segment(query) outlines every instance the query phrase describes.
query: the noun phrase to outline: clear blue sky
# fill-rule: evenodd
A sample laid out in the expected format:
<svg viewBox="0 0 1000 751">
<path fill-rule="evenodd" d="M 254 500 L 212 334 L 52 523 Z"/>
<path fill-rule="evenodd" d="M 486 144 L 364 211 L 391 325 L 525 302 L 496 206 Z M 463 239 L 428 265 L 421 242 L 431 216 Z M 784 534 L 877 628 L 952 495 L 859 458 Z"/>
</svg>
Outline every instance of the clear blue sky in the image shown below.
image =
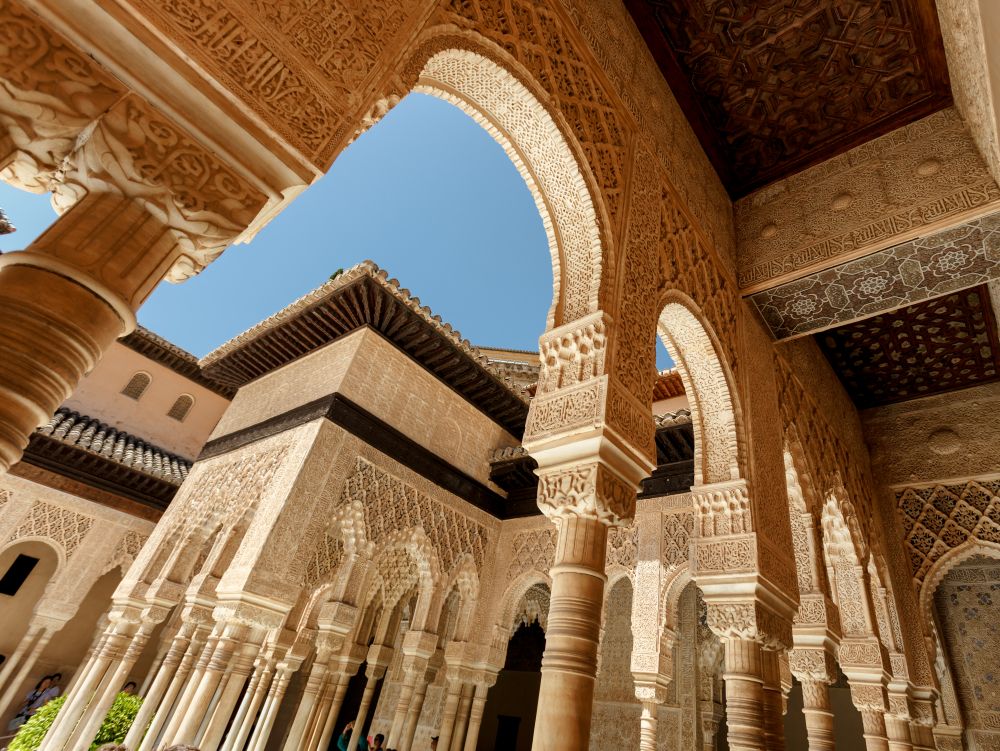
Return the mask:
<svg viewBox="0 0 1000 751">
<path fill-rule="evenodd" d="M 546 236 L 529 190 L 500 146 L 464 113 L 447 103 L 425 95 L 411 94 L 340 156 L 328 174 L 302 194 L 249 244 L 230 248 L 198 276 L 179 285 L 161 283 L 138 313 L 140 323 L 199 357 L 326 281 L 332 273 L 369 257 L 475 344 L 535 350 L 551 303 L 552 271 Z M 19 230 L 0 239 L 0 251 L 22 249 L 55 219 L 47 197 L 23 193 L 0 183 L 0 203 Z M 661 367 L 667 365 L 659 344 Z"/>
</svg>

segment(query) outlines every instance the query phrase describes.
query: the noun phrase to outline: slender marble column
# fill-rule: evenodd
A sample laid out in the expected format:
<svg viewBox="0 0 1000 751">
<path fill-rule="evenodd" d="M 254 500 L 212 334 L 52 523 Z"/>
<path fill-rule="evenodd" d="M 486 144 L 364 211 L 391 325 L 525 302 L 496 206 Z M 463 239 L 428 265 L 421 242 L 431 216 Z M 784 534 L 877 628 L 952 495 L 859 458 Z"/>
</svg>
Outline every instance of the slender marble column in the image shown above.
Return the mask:
<svg viewBox="0 0 1000 751">
<path fill-rule="evenodd" d="M 356 751 L 367 718 L 374 692 L 378 682 L 384 674 L 386 666 L 376 665 L 369 663 L 366 672 L 366 682 L 360 705 L 347 751 Z"/>
<path fill-rule="evenodd" d="M 607 525 L 603 520 L 571 512 L 557 520 L 558 539 L 554 565 L 550 569 L 552 587 L 537 713 L 532 747 L 537 751 L 576 751 L 587 747 L 589 742 L 602 610 L 606 577 L 604 572 L 607 534 Z"/>
<path fill-rule="evenodd" d="M 933 700 L 922 696 L 914 697 L 912 702 L 914 710 L 910 725 L 914 751 L 934 751 L 936 747 L 933 732 L 933 728 L 936 722 L 936 714 Z M 929 690 L 921 693 L 930 694 Z"/>
<path fill-rule="evenodd" d="M 408 711 L 412 703 L 416 685 L 426 672 L 427 658 L 422 655 L 407 654 L 408 645 L 403 641 L 404 658 L 403 667 L 404 675 L 390 730 L 386 739 L 386 748 L 395 748 L 401 745 L 401 738 L 404 733 Z"/>
<path fill-rule="evenodd" d="M 55 632 L 45 628 L 28 632 L 34 641 L 29 649 L 22 651 L 19 656 L 16 651 L 11 658 L 12 666 L 17 665 L 18 669 L 10 680 L 6 690 L 0 698 L 0 708 L 3 712 L 3 718 L 10 718 L 14 713 L 21 701 L 21 694 L 20 689 L 28 674 L 33 670 L 38 659 L 49 643 Z M 18 646 L 18 651 L 24 645 L 29 643 L 28 634 Z M 15 661 L 19 659 L 19 664 Z"/>
<path fill-rule="evenodd" d="M 889 746 L 885 721 L 885 712 L 888 710 L 884 686 L 869 675 L 875 671 L 870 667 L 866 672 L 856 673 L 854 678 L 849 671 L 848 678 L 853 703 L 862 716 L 863 732 L 867 751 L 889 751 Z"/>
<path fill-rule="evenodd" d="M 133 636 L 121 660 L 106 672 L 106 677 L 81 718 L 76 730 L 69 738 L 68 747 L 73 748 L 87 746 L 96 736 L 110 708 L 144 649 L 155 624 L 144 621 Z"/>
<path fill-rule="evenodd" d="M 47 630 L 43 625 L 31 624 L 15 649 L 0 668 L 0 690 L 7 686 L 15 669 L 21 664 L 25 654 L 29 651 L 37 638 Z M 5 692 L 3 699 L 0 699 L 0 708 L 7 705 L 7 696 Z"/>
<path fill-rule="evenodd" d="M 223 684 L 209 722 L 201 736 L 198 744 L 201 751 L 216 751 L 221 743 L 226 729 L 230 724 L 237 703 L 247 684 L 247 680 L 253 665 L 255 655 L 258 651 L 258 645 L 251 641 L 240 646 L 232 659 L 230 671 Z"/>
<path fill-rule="evenodd" d="M 456 751 L 463 749 L 469 719 L 469 715 L 474 688 L 473 684 L 465 683 L 462 688 L 459 706 L 456 715 L 456 721 L 452 736 L 450 747 Z"/>
<path fill-rule="evenodd" d="M 658 705 L 654 702 L 643 702 L 640 717 L 639 751 L 657 751 L 657 720 L 656 715 Z"/>
<path fill-rule="evenodd" d="M 253 673 L 229 732 L 222 746 L 222 751 L 241 751 L 245 745 L 256 720 L 257 713 L 267 694 L 273 671 L 273 659 L 269 657 L 261 657 Z"/>
<path fill-rule="evenodd" d="M 282 662 L 278 664 L 273 682 L 259 720 L 248 747 L 248 751 L 263 751 L 267 744 L 282 701 L 288 686 L 291 676 L 294 672 L 294 668 L 287 663 Z"/>
<path fill-rule="evenodd" d="M 463 686 L 458 680 L 449 679 L 448 681 L 442 714 L 441 725 L 438 733 L 439 737 L 438 751 L 449 751 L 453 732 L 455 726 L 459 703 Z"/>
<path fill-rule="evenodd" d="M 214 654 L 219 641 L 219 634 L 213 631 L 201 648 L 192 670 L 188 674 L 187 679 L 166 724 L 162 734 L 162 739 L 166 744 L 175 736 L 189 709 L 203 677 Z"/>
<path fill-rule="evenodd" d="M 333 686 L 330 701 L 320 716 L 325 718 L 319 735 L 315 744 L 310 747 L 313 751 L 327 751 L 335 731 L 335 724 L 341 708 L 349 683 L 352 674 L 347 672 L 338 673 Z"/>
<path fill-rule="evenodd" d="M 765 738 L 761 654 L 760 644 L 754 640 L 726 636 L 723 640 L 725 651 L 724 677 L 726 689 L 726 709 L 729 745 L 732 751 L 767 751 Z"/>
<path fill-rule="evenodd" d="M 476 751 L 482 721 L 489 688 L 489 684 L 476 682 L 474 694 L 470 710 L 470 716 L 466 739 L 463 751 Z"/>
<path fill-rule="evenodd" d="M 315 713 L 320 692 L 325 683 L 328 669 L 327 656 L 318 657 L 313 663 L 300 701 L 283 747 L 285 751 L 299 751 L 303 746 L 303 737 Z"/>
<path fill-rule="evenodd" d="M 130 748 L 137 748 L 161 700 L 164 696 L 190 643 L 190 629 L 182 629 L 171 641 L 160 662 L 148 691 L 123 743 Z"/>
<path fill-rule="evenodd" d="M 803 700 L 803 709 L 808 739 L 809 751 L 835 751 L 834 734 L 834 719 L 829 697 L 829 687 L 826 681 L 805 679 L 801 681 Z"/>
<path fill-rule="evenodd" d="M 889 696 L 889 703 L 890 711 L 884 714 L 888 743 L 890 751 L 914 751 L 910 729 L 910 716 L 907 697 L 890 691 Z"/>
<path fill-rule="evenodd" d="M 196 690 L 176 732 L 170 740 L 175 744 L 191 744 L 195 741 L 216 692 L 235 652 L 247 636 L 249 629 L 241 624 L 226 624 L 205 670 L 202 674 Z"/>
<path fill-rule="evenodd" d="M 25 250 L 0 256 L 0 362 L 0 474 L 19 459 L 33 429 L 46 422 L 57 407 L 70 396 L 83 375 L 91 370 L 115 339 L 135 329 L 135 310 L 168 270 L 180 251 L 174 233 L 138 203 L 118 194 L 94 190 L 87 193 Z"/>
<path fill-rule="evenodd" d="M 783 720 L 784 708 L 778 652 L 770 650 L 761 650 L 761 656 L 762 678 L 763 678 L 762 688 L 765 740 L 767 751 L 784 751 L 785 747 L 784 724 Z"/>
<path fill-rule="evenodd" d="M 405 729 L 397 751 L 410 751 L 413 743 L 428 688 L 433 679 L 433 673 L 427 673 L 417 685 L 412 700 L 408 709 Z"/>
<path fill-rule="evenodd" d="M 130 747 L 142 751 L 152 751 L 164 727 L 173 715 L 174 705 L 178 697 L 188 684 L 188 679 L 196 659 L 201 655 L 204 645 L 203 634 L 196 629 L 173 676 L 158 706 L 153 705 L 155 712 L 151 723 L 143 738 L 141 745 Z M 137 729 L 137 723 L 134 723 L 133 729 Z"/>
</svg>

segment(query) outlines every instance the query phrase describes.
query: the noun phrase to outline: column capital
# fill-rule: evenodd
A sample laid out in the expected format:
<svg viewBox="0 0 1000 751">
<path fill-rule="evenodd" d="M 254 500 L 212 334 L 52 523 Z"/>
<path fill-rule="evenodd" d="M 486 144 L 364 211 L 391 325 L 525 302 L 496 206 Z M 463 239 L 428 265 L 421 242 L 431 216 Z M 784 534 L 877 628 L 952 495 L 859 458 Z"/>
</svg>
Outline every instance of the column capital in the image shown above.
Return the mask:
<svg viewBox="0 0 1000 751">
<path fill-rule="evenodd" d="M 789 651 L 789 665 L 792 675 L 804 684 L 806 681 L 828 684 L 836 683 L 837 670 L 835 658 L 828 649 L 821 648 L 796 647 Z"/>
<path fill-rule="evenodd" d="M 849 683 L 852 702 L 859 712 L 873 712 L 883 714 L 888 710 L 888 704 L 884 684 L 873 682 L 867 682 L 850 679 Z"/>
<path fill-rule="evenodd" d="M 404 634 L 401 647 L 402 653 L 406 656 L 422 658 L 427 661 L 434 653 L 437 648 L 438 635 L 431 632 L 427 632 L 411 630 Z"/>
<path fill-rule="evenodd" d="M 738 639 L 756 641 L 765 649 L 774 650 L 787 649 L 792 641 L 790 619 L 778 614 L 764 603 L 757 600 L 734 600 L 714 599 L 710 600 L 706 599 L 708 627 L 721 639 Z"/>
</svg>

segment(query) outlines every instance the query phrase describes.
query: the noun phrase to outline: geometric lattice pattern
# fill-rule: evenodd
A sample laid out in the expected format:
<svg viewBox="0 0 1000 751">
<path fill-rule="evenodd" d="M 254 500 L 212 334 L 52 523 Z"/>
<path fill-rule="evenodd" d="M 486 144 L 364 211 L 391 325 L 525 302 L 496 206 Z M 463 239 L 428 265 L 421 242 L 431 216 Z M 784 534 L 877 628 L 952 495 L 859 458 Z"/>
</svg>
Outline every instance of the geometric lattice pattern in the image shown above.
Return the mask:
<svg viewBox="0 0 1000 751">
<path fill-rule="evenodd" d="M 876 316 L 819 334 L 816 338 L 834 370 L 858 407 L 865 408 L 901 401 L 994 381 L 1000 378 L 1000 348 L 988 290 L 984 285 Z"/>
<path fill-rule="evenodd" d="M 1000 741 L 1000 617 L 1000 561 L 976 556 L 962 563 L 947 574 L 935 592 L 935 601 L 941 626 L 944 646 L 948 653 L 965 726 L 976 731 L 977 748 L 995 748 Z"/>
<path fill-rule="evenodd" d="M 761 313 L 775 338 L 781 339 L 812 332 L 941 296 L 1000 278 L 1000 214 L 991 214 L 939 232 L 912 240 L 754 294 L 750 298 Z"/>
<path fill-rule="evenodd" d="M 896 498 L 914 578 L 919 588 L 931 568 L 945 553 L 970 539 L 977 539 L 1000 544 L 1000 480 L 971 481 L 963 485 L 945 487 L 940 485 L 927 488 L 907 488 L 898 492 Z"/>
<path fill-rule="evenodd" d="M 941 40 L 933 4 L 911 0 L 766 0 L 734 3 L 729 0 L 629 0 L 626 4 L 731 195 L 738 196 L 946 106 L 951 100 Z"/>
<path fill-rule="evenodd" d="M 361 501 L 364 508 L 365 525 L 369 539 L 378 545 L 394 532 L 419 527 L 425 531 L 434 547 L 443 571 L 452 571 L 463 554 L 471 554 L 478 569 L 482 568 L 487 540 L 487 529 L 469 517 L 445 506 L 363 459 L 358 457 L 355 473 L 346 481 L 342 495 L 342 502 Z"/>
<path fill-rule="evenodd" d="M 11 535 L 7 541 L 25 537 L 48 537 L 63 546 L 67 560 L 71 556 L 93 525 L 94 519 L 64 508 L 47 503 L 41 502 L 34 504 L 28 516 Z"/>
</svg>

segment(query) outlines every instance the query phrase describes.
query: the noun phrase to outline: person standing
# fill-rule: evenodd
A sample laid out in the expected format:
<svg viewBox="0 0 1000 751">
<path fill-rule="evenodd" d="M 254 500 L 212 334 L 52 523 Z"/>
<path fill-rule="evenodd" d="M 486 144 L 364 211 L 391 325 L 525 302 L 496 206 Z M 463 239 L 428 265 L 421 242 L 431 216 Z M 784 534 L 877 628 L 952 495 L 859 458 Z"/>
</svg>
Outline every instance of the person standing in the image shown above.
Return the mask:
<svg viewBox="0 0 1000 751">
<path fill-rule="evenodd" d="M 336 744 L 339 751 L 347 751 L 352 736 L 354 725 L 354 721 L 347 723 Z M 369 746 L 365 737 L 360 737 L 356 747 L 358 751 L 368 751 Z"/>
</svg>

